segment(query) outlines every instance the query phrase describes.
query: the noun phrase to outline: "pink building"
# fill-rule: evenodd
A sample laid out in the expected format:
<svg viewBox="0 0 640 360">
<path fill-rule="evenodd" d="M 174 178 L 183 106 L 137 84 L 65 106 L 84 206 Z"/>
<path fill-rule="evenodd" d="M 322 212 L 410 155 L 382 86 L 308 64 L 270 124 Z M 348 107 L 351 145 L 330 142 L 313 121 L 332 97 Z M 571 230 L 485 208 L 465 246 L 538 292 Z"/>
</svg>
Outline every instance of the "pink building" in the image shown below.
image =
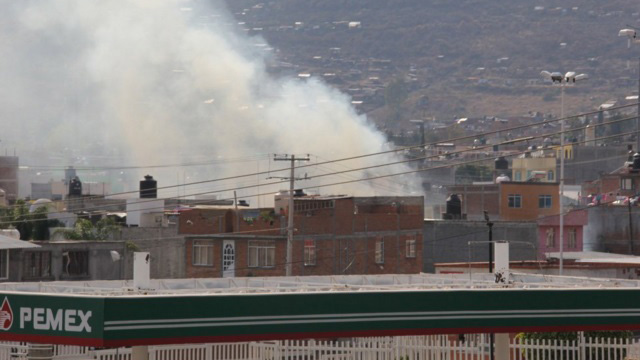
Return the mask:
<svg viewBox="0 0 640 360">
<path fill-rule="evenodd" d="M 588 222 L 588 216 L 587 209 L 567 212 L 564 217 L 563 235 L 564 241 L 563 247 L 565 252 L 578 252 L 583 251 L 583 228 Z M 538 219 L 538 259 L 545 259 L 545 253 L 556 252 L 560 251 L 559 233 L 560 233 L 559 219 L 558 215 L 542 217 Z"/>
</svg>

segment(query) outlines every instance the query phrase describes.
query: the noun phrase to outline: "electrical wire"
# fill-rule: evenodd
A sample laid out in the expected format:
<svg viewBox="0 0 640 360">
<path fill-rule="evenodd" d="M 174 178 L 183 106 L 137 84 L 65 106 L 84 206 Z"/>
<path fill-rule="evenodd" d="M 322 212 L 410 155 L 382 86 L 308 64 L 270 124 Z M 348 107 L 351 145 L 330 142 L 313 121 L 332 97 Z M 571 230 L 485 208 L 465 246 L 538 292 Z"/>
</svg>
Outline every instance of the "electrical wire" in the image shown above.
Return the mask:
<svg viewBox="0 0 640 360">
<path fill-rule="evenodd" d="M 489 161 L 492 157 L 464 161 L 432 167 L 422 168 L 387 174 L 352 180 L 348 180 L 327 184 L 321 184 L 313 187 L 318 188 L 343 185 L 357 182 L 388 178 L 391 177 L 416 173 L 438 169 Z M 599 141 L 629 135 L 635 133 L 635 131 L 623 133 L 597 138 L 575 142 L 572 144 L 577 144 L 595 141 Z M 219 190 L 187 195 L 183 196 L 194 196 L 229 191 L 254 188 L 255 184 L 242 187 L 237 187 L 229 189 Z M 252 198 L 258 196 L 263 196 L 272 195 L 272 192 L 240 196 L 237 198 Z M 505 155 L 505 157 L 512 157 L 522 155 L 529 152 L 529 150 L 517 152 Z M 91 210 L 91 211 L 104 210 L 104 205 L 92 208 L 85 208 L 84 211 Z M 0 225 L 13 223 L 11 221 L 3 221 L 10 216 L 0 217 Z M 165 210 L 164 206 L 161 207 L 141 209 L 137 211 L 160 210 Z M 148 199 L 131 203 L 136 204 L 148 202 L 158 201 L 158 199 Z M 278 181 L 259 185 L 261 186 L 284 183 L 285 180 Z M 67 214 L 67 212 L 52 212 L 49 214 L 58 214 L 62 213 Z M 221 199 L 221 201 L 230 201 L 234 198 Z M 204 200 L 199 203 L 205 204 L 211 200 Z M 630 120 L 628 119 L 615 120 L 617 122 Z M 550 134 L 543 134 L 544 138 Z M 30 220 L 33 221 L 40 221 L 38 220 Z"/>
<path fill-rule="evenodd" d="M 349 157 L 321 162 L 313 164 L 304 164 L 296 167 L 302 169 L 308 167 L 358 159 L 385 154 L 401 152 L 418 148 L 423 148 L 426 146 L 433 146 L 445 142 L 452 142 L 481 137 L 486 135 L 493 134 L 542 125 L 569 119 L 597 114 L 605 110 L 599 110 L 561 118 L 548 120 L 531 124 L 520 125 L 503 129 L 459 137 L 451 139 L 424 144 L 405 147 Z M 174 185 L 159 187 L 149 190 L 160 190 L 174 188 L 182 186 L 209 183 L 219 181 L 231 180 L 241 178 L 269 174 L 273 172 L 289 171 L 291 168 L 281 168 L 279 169 L 271 170 L 247 174 L 232 176 L 216 179 L 206 180 L 179 185 Z M 634 103 L 610 108 L 605 111 L 612 111 L 638 105 L 640 103 Z M 138 190 L 123 192 L 112 194 L 110 196 L 115 196 L 138 193 Z M 616 122 L 625 121 L 637 118 L 638 116 L 595 125 L 600 126 Z M 507 141 L 500 144 L 509 144 L 519 140 L 519 139 Z M 403 162 L 408 162 L 421 160 L 424 158 L 415 158 Z M 577 131 L 576 129 L 565 130 L 565 132 Z M 487 148 L 497 144 L 484 146 Z M 388 165 L 396 164 L 398 162 L 387 164 Z"/>
</svg>

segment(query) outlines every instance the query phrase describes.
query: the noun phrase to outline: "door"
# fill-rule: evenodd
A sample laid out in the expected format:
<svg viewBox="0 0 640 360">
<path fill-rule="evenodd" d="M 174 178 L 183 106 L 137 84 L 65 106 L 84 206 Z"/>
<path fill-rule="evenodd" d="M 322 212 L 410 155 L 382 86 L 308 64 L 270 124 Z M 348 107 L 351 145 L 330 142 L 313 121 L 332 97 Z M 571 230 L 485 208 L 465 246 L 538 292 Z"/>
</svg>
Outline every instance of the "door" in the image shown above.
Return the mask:
<svg viewBox="0 0 640 360">
<path fill-rule="evenodd" d="M 222 261 L 223 277 L 235 277 L 235 244 L 234 240 L 224 240 L 223 242 L 222 257 Z"/>
</svg>

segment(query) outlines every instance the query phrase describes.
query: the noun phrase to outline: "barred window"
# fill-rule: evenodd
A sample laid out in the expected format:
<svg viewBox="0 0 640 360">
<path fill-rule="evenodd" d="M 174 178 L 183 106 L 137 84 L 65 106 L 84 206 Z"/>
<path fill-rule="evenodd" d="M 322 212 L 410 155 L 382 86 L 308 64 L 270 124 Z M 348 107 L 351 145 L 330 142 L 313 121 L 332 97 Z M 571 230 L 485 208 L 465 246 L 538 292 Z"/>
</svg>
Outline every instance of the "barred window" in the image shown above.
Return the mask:
<svg viewBox="0 0 640 360">
<path fill-rule="evenodd" d="M 384 262 L 384 240 L 382 239 L 377 239 L 375 245 L 375 262 L 378 264 L 383 264 Z"/>
<path fill-rule="evenodd" d="M 569 249 L 576 249 L 577 247 L 577 230 L 574 228 L 573 228 L 569 230 L 568 235 L 568 245 Z"/>
<path fill-rule="evenodd" d="M 248 250 L 248 257 L 249 255 L 248 264 L 249 267 L 271 267 L 275 266 L 275 241 L 256 241 L 249 241 Z"/>
<path fill-rule="evenodd" d="M 508 207 L 511 208 L 521 208 L 522 206 L 522 198 L 520 194 L 509 194 L 508 197 Z"/>
<path fill-rule="evenodd" d="M 547 248 L 551 248 L 555 247 L 555 232 L 553 228 L 550 228 L 546 230 L 546 246 Z"/>
<path fill-rule="evenodd" d="M 214 248 L 212 240 L 193 240 L 193 247 L 192 264 L 195 266 L 213 266 L 214 262 Z"/>
<path fill-rule="evenodd" d="M 51 276 L 51 252 L 47 251 L 26 251 L 24 254 L 24 278 L 42 278 Z"/>
<path fill-rule="evenodd" d="M 552 206 L 552 196 L 550 195 L 539 195 L 539 208 L 551 208 Z"/>
<path fill-rule="evenodd" d="M 315 240 L 309 239 L 310 240 L 305 240 L 304 247 L 304 265 L 307 266 L 312 266 L 316 265 L 316 247 Z"/>
<path fill-rule="evenodd" d="M 414 239 L 410 239 L 412 240 L 406 240 L 406 246 L 405 244 L 406 250 L 406 258 L 415 258 L 416 256 L 416 240 Z"/>
<path fill-rule="evenodd" d="M 63 253 L 63 267 L 62 271 L 64 275 L 75 276 L 84 276 L 89 275 L 89 251 L 67 251 Z"/>
</svg>

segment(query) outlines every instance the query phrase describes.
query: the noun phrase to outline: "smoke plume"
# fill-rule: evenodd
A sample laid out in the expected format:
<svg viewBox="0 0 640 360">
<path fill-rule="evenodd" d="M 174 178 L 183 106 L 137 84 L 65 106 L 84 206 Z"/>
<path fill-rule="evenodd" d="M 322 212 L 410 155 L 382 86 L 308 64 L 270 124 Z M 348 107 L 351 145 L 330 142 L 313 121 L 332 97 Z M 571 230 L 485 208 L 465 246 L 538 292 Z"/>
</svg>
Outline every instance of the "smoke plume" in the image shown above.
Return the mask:
<svg viewBox="0 0 640 360">
<path fill-rule="evenodd" d="M 245 35 L 222 5 L 193 1 L 167 1 L 147 0 L 113 1 L 60 0 L 54 1 L 22 0 L 0 2 L 0 117 L 3 126 L 2 145 L 17 149 L 23 164 L 47 164 L 86 166 L 161 166 L 149 169 L 124 169 L 118 173 L 127 184 L 121 190 L 131 189 L 146 172 L 152 173 L 162 186 L 285 167 L 289 164 L 267 161 L 271 153 L 311 154 L 312 162 L 375 152 L 384 149 L 385 138 L 350 106 L 348 97 L 313 78 L 306 80 L 269 75 L 266 64 L 274 58 L 262 39 Z M 399 187 L 397 178 L 324 189 L 322 193 L 379 194 L 396 195 L 415 187 L 405 178 L 406 187 Z M 394 156 L 380 156 L 300 170 L 310 176 L 330 171 L 395 161 Z M 240 180 L 165 192 L 166 197 L 267 182 L 264 175 Z M 407 170 L 403 165 L 307 181 L 298 185 L 305 187 Z M 261 188 L 260 192 L 287 187 L 283 185 Z M 240 192 L 243 197 L 255 193 L 256 188 Z M 285 171 L 273 176 L 289 176 Z M 179 164 L 192 165 L 185 167 L 173 167 Z"/>
</svg>

